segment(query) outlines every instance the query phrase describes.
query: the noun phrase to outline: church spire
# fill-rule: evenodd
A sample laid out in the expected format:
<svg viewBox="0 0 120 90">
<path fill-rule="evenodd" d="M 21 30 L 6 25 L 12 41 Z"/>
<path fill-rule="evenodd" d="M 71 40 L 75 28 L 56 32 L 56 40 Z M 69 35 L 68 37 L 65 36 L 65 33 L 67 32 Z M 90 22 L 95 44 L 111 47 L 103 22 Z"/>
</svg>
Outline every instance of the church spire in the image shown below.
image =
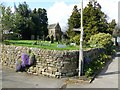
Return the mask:
<svg viewBox="0 0 120 90">
<path fill-rule="evenodd" d="M 14 7 L 15 13 L 17 10 L 17 8 L 15 2 L 14 3 Z"/>
</svg>

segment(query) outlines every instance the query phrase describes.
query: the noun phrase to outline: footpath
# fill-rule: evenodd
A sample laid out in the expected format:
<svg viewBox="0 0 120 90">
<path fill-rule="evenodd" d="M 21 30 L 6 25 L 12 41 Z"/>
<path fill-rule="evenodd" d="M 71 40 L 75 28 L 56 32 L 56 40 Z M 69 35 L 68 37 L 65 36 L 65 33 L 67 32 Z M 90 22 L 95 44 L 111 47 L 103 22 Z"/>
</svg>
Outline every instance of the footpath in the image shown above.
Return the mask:
<svg viewBox="0 0 120 90">
<path fill-rule="evenodd" d="M 120 78 L 117 77 L 120 76 L 120 70 L 119 72 L 120 68 L 120 65 L 119 67 L 120 63 L 120 52 L 117 52 L 116 57 L 112 60 L 108 62 L 106 66 L 101 72 L 95 79 L 91 84 L 69 84 L 68 83 L 67 88 L 118 88 L 118 81 L 120 81 Z"/>
</svg>

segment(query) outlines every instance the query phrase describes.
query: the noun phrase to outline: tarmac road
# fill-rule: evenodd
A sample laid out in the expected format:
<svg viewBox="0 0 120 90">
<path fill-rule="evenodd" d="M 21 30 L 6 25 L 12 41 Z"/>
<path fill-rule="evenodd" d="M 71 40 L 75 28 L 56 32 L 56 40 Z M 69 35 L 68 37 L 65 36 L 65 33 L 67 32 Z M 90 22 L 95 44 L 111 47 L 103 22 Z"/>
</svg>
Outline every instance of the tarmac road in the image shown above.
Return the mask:
<svg viewBox="0 0 120 90">
<path fill-rule="evenodd" d="M 23 72 L 24 73 L 19 72 L 15 72 L 14 70 L 6 68 L 3 68 L 2 75 L 2 88 L 58 88 L 63 84 L 65 79 L 48 78 L 47 76 L 42 76 L 28 75 L 27 73 Z"/>
</svg>

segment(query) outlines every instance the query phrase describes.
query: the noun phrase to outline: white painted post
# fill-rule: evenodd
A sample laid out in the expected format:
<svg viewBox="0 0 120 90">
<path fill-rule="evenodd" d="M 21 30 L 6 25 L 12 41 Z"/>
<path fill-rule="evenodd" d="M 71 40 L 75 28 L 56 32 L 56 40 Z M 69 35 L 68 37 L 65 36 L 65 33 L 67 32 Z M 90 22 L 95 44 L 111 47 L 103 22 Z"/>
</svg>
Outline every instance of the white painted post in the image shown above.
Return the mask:
<svg viewBox="0 0 120 90">
<path fill-rule="evenodd" d="M 80 39 L 80 43 L 79 56 L 79 74 L 78 75 L 79 77 L 83 75 L 83 50 L 82 46 L 83 38 L 83 0 L 81 0 L 81 30 Z"/>
</svg>

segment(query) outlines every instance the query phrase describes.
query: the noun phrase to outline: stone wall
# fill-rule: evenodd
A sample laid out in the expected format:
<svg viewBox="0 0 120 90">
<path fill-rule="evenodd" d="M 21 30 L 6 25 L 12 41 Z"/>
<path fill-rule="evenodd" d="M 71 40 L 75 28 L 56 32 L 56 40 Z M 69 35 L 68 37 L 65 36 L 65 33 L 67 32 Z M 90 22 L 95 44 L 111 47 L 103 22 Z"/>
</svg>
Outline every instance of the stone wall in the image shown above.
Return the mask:
<svg viewBox="0 0 120 90">
<path fill-rule="evenodd" d="M 16 60 L 20 59 L 22 58 L 20 58 L 22 53 L 28 53 L 29 50 L 31 50 L 31 52 L 35 54 L 36 61 L 36 65 L 32 66 L 26 70 L 28 71 L 26 72 L 36 74 L 38 75 L 41 74 L 53 77 L 57 77 L 72 76 L 76 74 L 77 72 L 79 56 L 79 51 L 73 50 L 66 50 L 62 51 L 58 50 L 49 50 L 45 49 L 31 48 L 19 46 L 5 45 L 1 47 L 0 48 L 2 48 L 2 52 L 0 56 L 1 56 L 2 62 L 2 64 L 15 69 L 15 64 Z M 103 51 L 100 49 L 90 49 L 92 50 L 84 51 L 85 60 L 88 60 L 89 58 L 89 61 L 94 59 Z"/>
</svg>

